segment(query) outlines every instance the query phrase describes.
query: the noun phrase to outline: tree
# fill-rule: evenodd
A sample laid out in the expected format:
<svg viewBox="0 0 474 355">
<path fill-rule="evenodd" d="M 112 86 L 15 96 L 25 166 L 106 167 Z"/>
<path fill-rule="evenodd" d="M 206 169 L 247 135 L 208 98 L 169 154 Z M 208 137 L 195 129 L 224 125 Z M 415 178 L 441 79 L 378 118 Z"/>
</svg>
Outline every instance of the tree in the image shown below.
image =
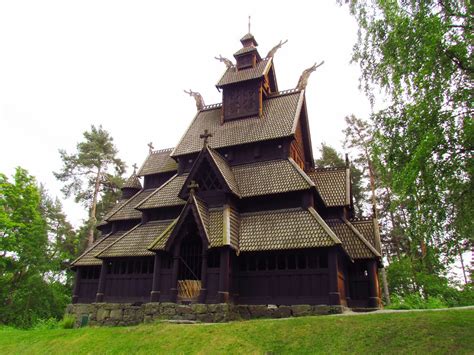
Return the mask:
<svg viewBox="0 0 474 355">
<path fill-rule="evenodd" d="M 317 168 L 342 167 L 346 167 L 346 162 L 338 152 L 332 147 L 324 143 L 322 143 L 319 149 L 320 154 L 320 158 L 315 160 L 315 164 Z M 362 171 L 356 166 L 351 164 L 350 168 L 351 172 L 352 182 L 352 192 L 354 200 L 354 206 L 357 213 L 361 214 L 363 210 L 363 206 L 366 200 L 365 193 L 362 182 Z"/>
<path fill-rule="evenodd" d="M 101 127 L 91 126 L 91 130 L 83 133 L 84 137 L 84 141 L 77 144 L 77 152 L 69 155 L 65 150 L 60 150 L 60 155 L 63 162 L 63 166 L 60 172 L 54 174 L 57 179 L 65 183 L 62 191 L 66 197 L 75 196 L 75 201 L 83 203 L 89 210 L 89 219 L 87 229 L 87 243 L 90 247 L 94 241 L 94 233 L 97 222 L 97 205 L 103 195 L 110 192 L 118 189 L 116 176 L 120 177 L 123 173 L 125 168 L 125 163 L 116 156 L 118 152 L 113 143 L 113 139 L 108 132 Z M 113 170 L 113 174 L 108 172 Z"/>
<path fill-rule="evenodd" d="M 373 114 L 374 129 L 373 158 L 383 184 L 390 187 L 393 201 L 397 201 L 403 208 L 406 227 L 404 231 L 411 257 L 419 269 L 428 275 L 443 273 L 443 264 L 439 265 L 439 258 L 444 258 L 444 265 L 471 246 L 474 226 L 474 128 L 472 103 L 473 99 L 473 25 L 474 3 L 467 1 L 444 0 L 412 1 L 394 1 L 384 0 L 362 1 L 350 0 L 350 10 L 359 24 L 359 38 L 354 48 L 353 61 L 359 63 L 362 72 L 361 85 L 373 103 L 377 105 L 377 93 L 381 90 L 388 105 Z"/>
</svg>

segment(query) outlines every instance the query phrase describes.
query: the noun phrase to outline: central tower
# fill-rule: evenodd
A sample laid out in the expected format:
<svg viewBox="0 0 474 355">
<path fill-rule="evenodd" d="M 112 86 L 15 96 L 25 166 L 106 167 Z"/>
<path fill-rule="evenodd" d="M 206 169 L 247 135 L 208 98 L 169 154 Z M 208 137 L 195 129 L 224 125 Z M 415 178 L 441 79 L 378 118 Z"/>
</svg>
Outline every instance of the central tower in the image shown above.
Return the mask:
<svg viewBox="0 0 474 355">
<path fill-rule="evenodd" d="M 262 59 L 257 49 L 258 44 L 254 37 L 251 33 L 247 33 L 241 40 L 243 47 L 233 54 L 237 64 L 233 67 L 228 68 L 216 86 L 223 91 L 222 123 L 233 120 L 256 116 L 261 117 L 262 113 L 263 100 L 270 95 L 278 91 L 272 58 L 266 58 Z"/>
</svg>

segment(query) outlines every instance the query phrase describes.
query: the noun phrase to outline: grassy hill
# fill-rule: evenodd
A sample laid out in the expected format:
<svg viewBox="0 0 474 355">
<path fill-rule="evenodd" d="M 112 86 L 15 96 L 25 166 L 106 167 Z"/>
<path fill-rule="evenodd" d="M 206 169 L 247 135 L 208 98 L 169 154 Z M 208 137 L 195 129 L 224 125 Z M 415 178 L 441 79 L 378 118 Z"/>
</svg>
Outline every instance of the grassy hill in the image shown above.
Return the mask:
<svg viewBox="0 0 474 355">
<path fill-rule="evenodd" d="M 192 325 L 161 323 L 132 327 L 35 330 L 20 330 L 4 328 L 0 330 L 0 354 L 41 354 L 62 353 L 87 354 L 110 353 L 220 353 L 276 353 L 429 353 L 474 354 L 474 310 L 465 310 L 431 311 L 399 313 L 369 314 L 354 316 L 339 316 L 309 317 L 275 320 L 256 320 L 223 324 L 206 324 Z"/>
</svg>

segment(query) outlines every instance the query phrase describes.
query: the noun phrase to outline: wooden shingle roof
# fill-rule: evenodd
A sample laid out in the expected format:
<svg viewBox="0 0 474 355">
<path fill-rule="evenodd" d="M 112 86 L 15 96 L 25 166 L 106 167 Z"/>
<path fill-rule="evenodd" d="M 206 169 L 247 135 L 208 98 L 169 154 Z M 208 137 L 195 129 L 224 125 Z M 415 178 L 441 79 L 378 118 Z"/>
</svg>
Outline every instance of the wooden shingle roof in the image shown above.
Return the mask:
<svg viewBox="0 0 474 355">
<path fill-rule="evenodd" d="M 132 219 L 141 219 L 142 213 L 134 208 L 135 206 L 148 197 L 154 190 L 152 189 L 148 189 L 146 190 L 142 190 L 129 199 L 117 210 L 112 215 L 108 216 L 107 221 L 129 220 Z"/>
<path fill-rule="evenodd" d="M 127 188 L 138 189 L 138 190 L 142 189 L 142 186 L 140 181 L 138 177 L 134 172 L 127 180 L 122 187 L 123 188 Z"/>
<path fill-rule="evenodd" d="M 293 91 L 285 94 L 280 94 L 264 100 L 262 117 L 255 116 L 244 119 L 231 121 L 221 125 L 221 109 L 219 108 L 199 111 L 181 140 L 177 146 L 171 154 L 174 157 L 186 154 L 199 152 L 202 148 L 202 140 L 198 137 L 207 129 L 213 136 L 208 139 L 209 146 L 215 149 L 230 146 L 291 136 L 295 134 L 296 124 L 300 114 L 304 97 L 304 91 Z"/>
<path fill-rule="evenodd" d="M 238 185 L 242 197 L 248 197 L 288 192 L 308 189 L 314 186 L 313 182 L 306 175 L 291 158 L 283 160 L 275 160 L 235 166 L 232 170 Z"/>
<path fill-rule="evenodd" d="M 178 194 L 184 183 L 188 175 L 188 174 L 179 175 L 181 176 L 176 175 L 171 178 L 159 188 L 155 190 L 145 199 L 135 205 L 135 207 L 141 210 L 148 209 L 164 207 L 177 206 L 184 205 L 185 201 L 178 197 Z"/>
<path fill-rule="evenodd" d="M 307 174 L 314 183 L 323 201 L 327 207 L 340 206 L 345 206 L 350 205 L 350 181 L 349 170 L 345 168 L 321 168 Z"/>
<path fill-rule="evenodd" d="M 170 157 L 170 153 L 172 152 L 173 148 L 168 149 L 157 150 L 150 153 L 143 164 L 138 172 L 137 176 L 143 176 L 161 173 L 177 171 L 177 164 L 175 160 Z"/>
<path fill-rule="evenodd" d="M 239 82 L 256 79 L 262 77 L 267 74 L 271 66 L 272 60 L 271 58 L 269 59 L 265 59 L 257 63 L 255 67 L 242 70 L 238 70 L 234 67 L 232 68 L 228 68 L 219 81 L 215 86 L 220 87 L 227 85 Z M 249 49 L 243 48 L 235 54 L 236 55 L 245 53 Z M 239 52 L 243 51 L 242 53 Z"/>
<path fill-rule="evenodd" d="M 106 235 L 98 240 L 89 248 L 70 264 L 73 266 L 97 266 L 102 264 L 102 261 L 94 256 L 109 246 L 125 233 L 124 231 L 119 231 L 117 232 Z"/>
<path fill-rule="evenodd" d="M 358 259 L 367 259 L 376 257 L 380 257 L 380 254 L 374 247 L 362 234 L 350 221 L 338 219 L 332 219 L 326 221 L 329 226 L 341 241 L 343 247 L 351 258 L 355 260 Z M 371 225 L 373 229 L 373 224 L 371 224 Z"/>
<path fill-rule="evenodd" d="M 144 224 L 140 224 L 124 234 L 113 243 L 95 255 L 99 258 L 121 257 L 144 256 L 151 256 L 155 254 L 148 250 L 148 247 L 152 242 L 159 235 L 173 222 L 169 220 L 165 221 L 161 220 L 159 221 L 150 221 Z"/>
<path fill-rule="evenodd" d="M 298 208 L 296 209 L 291 209 L 241 214 L 239 247 L 241 251 L 258 251 L 308 248 L 321 247 L 326 247 L 341 244 L 341 242 L 312 207 L 307 210 Z"/>
</svg>

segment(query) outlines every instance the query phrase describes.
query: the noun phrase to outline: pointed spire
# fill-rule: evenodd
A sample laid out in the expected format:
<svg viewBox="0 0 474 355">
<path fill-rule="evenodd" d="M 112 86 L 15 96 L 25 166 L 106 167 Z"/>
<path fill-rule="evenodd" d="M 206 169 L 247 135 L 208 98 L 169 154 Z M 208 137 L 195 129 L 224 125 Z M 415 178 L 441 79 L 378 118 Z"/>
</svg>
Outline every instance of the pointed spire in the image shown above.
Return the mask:
<svg viewBox="0 0 474 355">
<path fill-rule="evenodd" d="M 138 190 L 142 189 L 142 186 L 140 181 L 137 175 L 136 176 L 136 171 L 137 167 L 135 163 L 133 166 L 134 167 L 134 171 L 130 177 L 127 180 L 122 187 L 122 189 L 134 189 Z"/>
</svg>

